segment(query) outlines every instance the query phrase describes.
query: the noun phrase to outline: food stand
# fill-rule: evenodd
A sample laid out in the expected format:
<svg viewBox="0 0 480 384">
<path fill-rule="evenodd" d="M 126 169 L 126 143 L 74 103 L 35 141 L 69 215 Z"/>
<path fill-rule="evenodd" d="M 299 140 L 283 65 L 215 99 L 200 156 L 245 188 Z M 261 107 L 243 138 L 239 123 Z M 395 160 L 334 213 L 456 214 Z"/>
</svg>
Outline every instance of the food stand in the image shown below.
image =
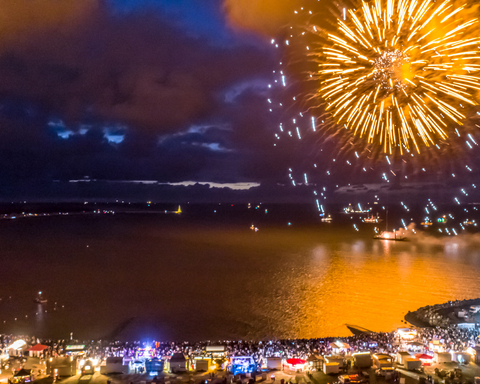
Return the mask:
<svg viewBox="0 0 480 384">
<path fill-rule="evenodd" d="M 303 372 L 305 368 L 306 362 L 307 361 L 302 359 L 296 358 L 291 358 L 286 360 L 285 364 L 285 368 L 295 372 Z"/>
<path fill-rule="evenodd" d="M 232 357 L 231 363 L 231 367 L 230 369 L 233 375 L 252 373 L 256 370 L 256 365 L 254 359 L 250 356 L 234 356 L 236 357 Z"/>
</svg>

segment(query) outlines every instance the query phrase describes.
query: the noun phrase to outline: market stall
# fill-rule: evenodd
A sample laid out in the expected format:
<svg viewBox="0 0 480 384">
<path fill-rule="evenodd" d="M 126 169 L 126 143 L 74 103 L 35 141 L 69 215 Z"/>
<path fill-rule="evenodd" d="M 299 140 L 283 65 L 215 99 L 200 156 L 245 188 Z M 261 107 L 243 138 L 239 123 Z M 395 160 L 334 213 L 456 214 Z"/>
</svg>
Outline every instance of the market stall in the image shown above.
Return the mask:
<svg viewBox="0 0 480 384">
<path fill-rule="evenodd" d="M 46 350 L 48 350 L 48 346 L 40 344 L 37 344 L 27 349 L 27 352 L 29 352 L 29 356 L 32 357 L 39 357 L 39 358 L 44 356 Z"/>
<path fill-rule="evenodd" d="M 429 366 L 432 364 L 433 360 L 433 356 L 432 356 L 425 354 L 415 354 L 415 358 L 421 361 L 423 366 Z"/>
<path fill-rule="evenodd" d="M 295 372 L 303 372 L 305 368 L 306 362 L 307 361 L 302 359 L 296 358 L 291 358 L 286 360 L 284 368 Z"/>
</svg>

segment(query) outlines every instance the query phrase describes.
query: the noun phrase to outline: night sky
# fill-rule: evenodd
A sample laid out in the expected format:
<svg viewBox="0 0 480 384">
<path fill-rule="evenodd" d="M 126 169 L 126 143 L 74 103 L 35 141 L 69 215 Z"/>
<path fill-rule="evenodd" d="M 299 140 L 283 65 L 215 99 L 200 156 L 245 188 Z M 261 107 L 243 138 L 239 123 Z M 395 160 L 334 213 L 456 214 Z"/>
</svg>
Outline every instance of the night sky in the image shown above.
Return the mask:
<svg viewBox="0 0 480 384">
<path fill-rule="evenodd" d="M 280 115 L 269 112 L 270 88 L 283 53 L 271 44 L 271 38 L 282 39 L 299 0 L 64 0 L 58 3 L 47 0 L 5 0 L 1 5 L 3 15 L 0 24 L 0 200 L 72 200 L 119 199 L 171 201 L 262 201 L 313 201 L 311 189 L 293 188 L 289 178 L 289 167 L 298 170 L 302 180 L 306 162 L 310 168 L 320 152 L 317 138 L 309 148 L 298 149 L 295 144 L 274 146 Z M 348 188 L 350 183 L 382 183 L 381 172 L 363 175 L 361 163 L 351 168 L 344 166 L 346 158 L 333 176 L 315 181 L 330 188 Z M 330 161 L 326 155 L 319 162 Z"/>
<path fill-rule="evenodd" d="M 0 26 L 0 162 L 1 198 L 56 198 L 63 193 L 73 196 L 83 195 L 71 185 L 77 181 L 98 180 L 104 184 L 91 187 L 86 197 L 129 197 L 117 192 L 119 183 L 138 186 L 138 181 L 156 181 L 160 183 L 205 182 L 225 184 L 229 187 L 240 188 L 284 182 L 287 166 L 285 156 L 273 147 L 274 124 L 267 108 L 267 89 L 277 58 L 269 40 L 277 25 L 267 27 L 253 18 L 244 18 L 249 25 L 239 25 L 236 21 L 238 12 L 247 15 L 240 2 L 230 5 L 218 0 L 117 0 L 113 1 L 65 0 L 60 5 L 49 0 L 12 1 L 2 2 L 3 19 Z"/>
</svg>

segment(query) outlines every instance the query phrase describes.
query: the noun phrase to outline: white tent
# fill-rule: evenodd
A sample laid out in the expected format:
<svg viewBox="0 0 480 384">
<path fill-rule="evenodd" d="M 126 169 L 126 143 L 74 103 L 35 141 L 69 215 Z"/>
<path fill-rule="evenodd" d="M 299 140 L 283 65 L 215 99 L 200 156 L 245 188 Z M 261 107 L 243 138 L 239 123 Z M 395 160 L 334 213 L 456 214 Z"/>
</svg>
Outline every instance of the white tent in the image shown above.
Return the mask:
<svg viewBox="0 0 480 384">
<path fill-rule="evenodd" d="M 403 365 L 405 365 L 405 360 L 411 358 L 411 355 L 407 352 L 403 351 L 401 352 L 397 352 L 397 363 Z"/>
<path fill-rule="evenodd" d="M 327 374 L 338 374 L 339 372 L 339 364 L 337 363 L 328 363 L 324 364 L 324 373 Z"/>
<path fill-rule="evenodd" d="M 280 370 L 282 367 L 282 358 L 280 357 L 269 357 L 268 356 L 266 366 L 267 364 L 267 368 L 273 370 L 273 369 Z"/>
<path fill-rule="evenodd" d="M 183 354 L 181 353 L 174 353 L 171 357 L 169 361 L 170 367 L 170 371 L 173 373 L 182 372 L 186 372 L 187 368 L 187 360 Z"/>
<path fill-rule="evenodd" d="M 451 354 L 446 352 L 435 352 L 434 355 L 434 362 L 438 364 L 439 363 L 443 363 L 450 362 L 452 361 Z"/>
</svg>

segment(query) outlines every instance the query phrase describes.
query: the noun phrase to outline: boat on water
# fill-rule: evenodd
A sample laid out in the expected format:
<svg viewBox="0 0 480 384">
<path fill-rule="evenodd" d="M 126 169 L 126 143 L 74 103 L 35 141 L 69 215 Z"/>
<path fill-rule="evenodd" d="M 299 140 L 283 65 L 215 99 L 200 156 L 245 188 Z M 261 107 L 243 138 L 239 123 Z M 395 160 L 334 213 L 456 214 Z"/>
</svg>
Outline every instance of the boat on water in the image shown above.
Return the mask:
<svg viewBox="0 0 480 384">
<path fill-rule="evenodd" d="M 426 227 L 434 225 L 433 224 L 433 223 L 427 216 L 423 222 L 421 222 L 421 225 Z"/>
<path fill-rule="evenodd" d="M 373 239 L 385 240 L 394 241 L 402 241 L 406 240 L 406 236 L 399 233 L 394 229 L 393 232 L 387 231 L 388 227 L 388 209 L 387 209 L 385 217 L 386 223 L 385 228 L 386 230 L 381 232 L 381 233 L 374 235 Z M 377 232 L 377 228 L 375 228 L 375 232 Z"/>
<path fill-rule="evenodd" d="M 437 222 L 443 224 L 447 223 L 448 220 L 446 215 L 441 216 L 443 217 L 437 218 Z"/>
<path fill-rule="evenodd" d="M 331 215 L 326 216 L 328 217 L 324 217 L 320 220 L 323 222 L 328 222 L 328 223 L 332 222 L 333 219 L 332 219 Z"/>
<path fill-rule="evenodd" d="M 371 210 L 371 208 L 367 209 L 362 209 L 361 205 L 359 203 L 358 206 L 358 210 L 354 209 L 352 205 L 350 204 L 349 203 L 348 207 L 343 208 L 344 213 L 347 214 L 356 214 L 369 213 Z"/>
<path fill-rule="evenodd" d="M 406 240 L 406 237 L 403 235 L 397 233 L 397 231 L 390 232 L 386 231 L 382 231 L 381 233 L 374 236 L 373 238 L 376 239 L 383 240 L 398 241 L 402 241 Z"/>
<path fill-rule="evenodd" d="M 462 223 L 466 226 L 475 226 L 477 225 L 475 221 L 476 220 L 471 220 L 467 219 Z"/>
<path fill-rule="evenodd" d="M 372 216 L 364 218 L 363 221 L 363 222 L 368 223 L 378 223 L 383 221 L 384 220 L 380 218 L 377 211 L 377 215 L 375 216 L 374 217 L 372 213 Z"/>
<path fill-rule="evenodd" d="M 39 295 L 34 299 L 34 302 L 40 304 L 44 304 L 48 302 L 49 301 L 42 296 L 42 292 L 41 291 L 37 294 Z"/>
</svg>

